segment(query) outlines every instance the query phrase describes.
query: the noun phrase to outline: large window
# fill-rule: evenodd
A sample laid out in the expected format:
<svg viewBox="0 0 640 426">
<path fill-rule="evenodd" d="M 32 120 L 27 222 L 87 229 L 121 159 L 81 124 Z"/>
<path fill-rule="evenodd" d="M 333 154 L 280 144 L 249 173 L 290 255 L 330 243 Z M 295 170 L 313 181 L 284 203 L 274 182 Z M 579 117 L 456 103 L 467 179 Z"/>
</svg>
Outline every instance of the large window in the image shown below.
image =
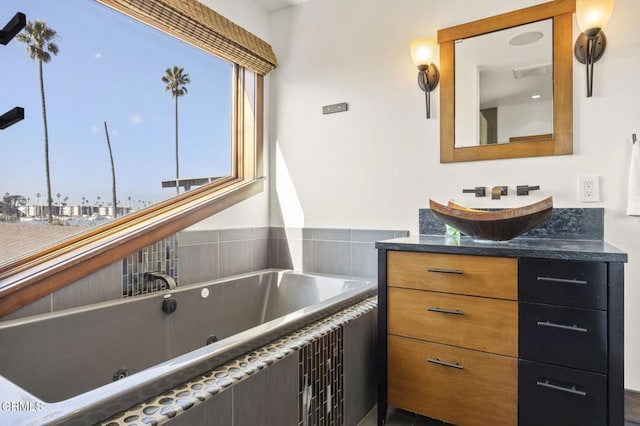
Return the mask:
<svg viewBox="0 0 640 426">
<path fill-rule="evenodd" d="M 137 211 L 200 185 L 232 175 L 232 64 L 98 3 L 86 0 L 65 0 L 64 7 L 49 0 L 5 0 L 0 5 L 0 16 L 8 19 L 18 10 L 25 13 L 30 25 L 0 52 L 4 66 L 0 70 L 3 107 L 18 105 L 26 109 L 25 119 L 0 133 L 3 166 L 0 170 L 0 194 L 4 194 L 0 214 L 0 234 L 19 232 L 24 238 L 0 248 L 0 263 L 21 256 L 29 250 L 120 216 Z M 30 54 L 42 38 L 46 38 L 42 53 Z M 47 126 L 45 139 L 44 111 Z M 41 76 L 39 62 L 43 63 Z"/>
<path fill-rule="evenodd" d="M 0 237 L 0 317 L 10 312 L 234 204 L 262 190 L 262 137 L 263 75 L 275 67 L 276 61 L 270 46 L 195 0 L 65 0 L 64 5 L 48 0 L 6 0 L 0 3 L 0 20 L 9 20 L 18 10 L 25 13 L 29 22 L 24 32 L 5 46 L 1 46 L 3 95 L 0 110 L 23 105 L 26 119 L 0 132 L 0 148 L 4 165 L 0 170 L 0 219 L 12 221 L 3 225 L 19 226 Z M 20 235 L 27 226 L 38 231 L 35 245 Z M 51 233 L 55 241 L 40 242 L 40 236 Z"/>
</svg>

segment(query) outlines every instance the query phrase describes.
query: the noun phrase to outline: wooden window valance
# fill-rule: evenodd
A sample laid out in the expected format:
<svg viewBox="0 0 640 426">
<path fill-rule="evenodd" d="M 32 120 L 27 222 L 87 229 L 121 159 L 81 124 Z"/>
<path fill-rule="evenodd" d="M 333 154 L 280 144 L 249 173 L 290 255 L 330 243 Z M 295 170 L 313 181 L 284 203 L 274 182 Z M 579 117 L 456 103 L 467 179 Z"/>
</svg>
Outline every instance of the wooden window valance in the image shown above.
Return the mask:
<svg viewBox="0 0 640 426">
<path fill-rule="evenodd" d="M 277 60 L 271 46 L 263 40 L 224 17 L 197 0 L 95 0 L 119 11 L 224 59 L 242 66 L 263 76 L 277 67 Z"/>
</svg>

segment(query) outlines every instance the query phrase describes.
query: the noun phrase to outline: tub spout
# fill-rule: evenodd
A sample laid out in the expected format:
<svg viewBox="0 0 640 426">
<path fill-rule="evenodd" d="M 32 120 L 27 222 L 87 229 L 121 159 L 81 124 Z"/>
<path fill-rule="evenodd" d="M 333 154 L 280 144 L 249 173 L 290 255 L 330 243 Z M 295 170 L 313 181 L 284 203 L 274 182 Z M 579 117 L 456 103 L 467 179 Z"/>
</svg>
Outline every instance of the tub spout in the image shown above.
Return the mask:
<svg viewBox="0 0 640 426">
<path fill-rule="evenodd" d="M 177 283 L 174 278 L 167 274 L 158 272 L 147 272 L 143 275 L 148 279 L 160 280 L 164 282 L 167 289 L 172 290 L 177 289 Z"/>
</svg>

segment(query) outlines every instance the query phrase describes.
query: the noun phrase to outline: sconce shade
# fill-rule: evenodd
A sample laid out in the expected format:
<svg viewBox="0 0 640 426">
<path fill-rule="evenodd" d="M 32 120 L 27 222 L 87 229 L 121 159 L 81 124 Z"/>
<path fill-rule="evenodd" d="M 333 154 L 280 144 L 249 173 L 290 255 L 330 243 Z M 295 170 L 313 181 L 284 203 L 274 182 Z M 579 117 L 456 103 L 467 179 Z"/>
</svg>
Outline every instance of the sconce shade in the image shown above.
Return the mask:
<svg viewBox="0 0 640 426">
<path fill-rule="evenodd" d="M 604 27 L 610 19 L 614 6 L 615 0 L 576 0 L 576 16 L 578 25 L 581 31 L 590 37 L 597 35 Z"/>
<path fill-rule="evenodd" d="M 439 80 L 439 72 L 437 66 L 432 63 L 435 56 L 437 44 L 435 38 L 428 37 L 414 39 L 410 43 L 410 50 L 412 59 L 418 70 L 417 82 L 421 90 L 425 92 L 426 114 L 426 118 L 430 118 L 430 92 L 437 87 Z"/>
<path fill-rule="evenodd" d="M 416 67 L 427 66 L 432 63 L 435 56 L 436 48 L 436 42 L 435 38 L 427 37 L 423 38 L 418 38 L 411 41 L 410 44 L 411 57 Z"/>
<path fill-rule="evenodd" d="M 586 71 L 587 93 L 587 97 L 591 97 L 593 93 L 593 79 L 594 63 L 600 59 L 606 48 L 606 37 L 602 30 L 609 20 L 613 10 L 615 0 L 576 0 L 576 17 L 579 28 L 582 32 L 576 41 L 574 48 L 574 54 L 579 62 L 585 64 Z"/>
</svg>

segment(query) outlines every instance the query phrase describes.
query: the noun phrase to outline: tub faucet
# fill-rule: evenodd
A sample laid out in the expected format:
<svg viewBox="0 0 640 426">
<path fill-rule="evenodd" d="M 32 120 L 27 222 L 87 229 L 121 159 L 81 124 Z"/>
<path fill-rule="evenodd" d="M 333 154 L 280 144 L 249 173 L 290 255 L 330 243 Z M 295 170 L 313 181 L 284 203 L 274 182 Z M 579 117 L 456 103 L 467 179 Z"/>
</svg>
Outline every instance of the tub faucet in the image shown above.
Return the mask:
<svg viewBox="0 0 640 426">
<path fill-rule="evenodd" d="M 165 288 L 170 289 L 168 290 L 173 290 L 177 289 L 177 283 L 174 278 L 167 274 L 159 272 L 146 272 L 144 275 L 146 279 L 160 280 L 165 283 Z"/>
</svg>

